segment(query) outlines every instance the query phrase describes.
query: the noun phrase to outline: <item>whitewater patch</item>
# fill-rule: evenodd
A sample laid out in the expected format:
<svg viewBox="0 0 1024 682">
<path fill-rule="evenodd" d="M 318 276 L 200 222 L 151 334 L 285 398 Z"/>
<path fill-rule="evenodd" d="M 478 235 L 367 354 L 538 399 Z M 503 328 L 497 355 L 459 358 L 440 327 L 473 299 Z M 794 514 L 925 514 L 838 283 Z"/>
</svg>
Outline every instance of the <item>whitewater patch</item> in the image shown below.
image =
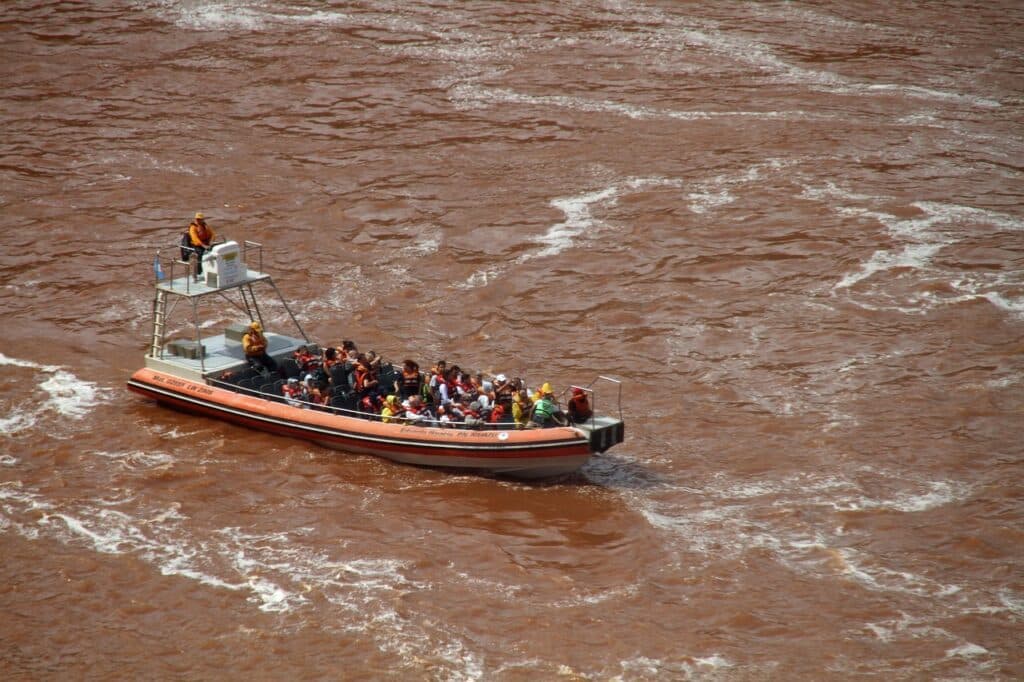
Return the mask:
<svg viewBox="0 0 1024 682">
<path fill-rule="evenodd" d="M 887 495 L 867 495 L 859 482 L 842 475 L 795 474 L 784 477 L 736 480 L 719 473 L 698 487 L 667 486 L 667 490 L 678 492 L 672 500 L 689 500 L 689 507 L 636 494 L 630 495 L 640 515 L 653 527 L 670 533 L 682 541 L 677 547 L 687 554 L 686 564 L 693 565 L 692 553 L 709 561 L 725 558 L 740 560 L 754 547 L 770 551 L 779 563 L 795 571 L 823 577 L 842 575 L 871 589 L 932 597 L 949 597 L 961 591 L 958 585 L 940 584 L 925 577 L 880 566 L 875 558 L 861 555 L 837 539 L 844 535 L 842 519 L 820 513 L 826 510 L 842 513 L 870 510 L 906 514 L 918 513 L 969 499 L 971 487 L 955 481 L 915 481 L 893 472 L 857 471 L 857 479 L 867 476 L 901 484 Z M 796 523 L 801 518 L 821 520 Z"/>
<path fill-rule="evenodd" d="M 216 0 L 183 5 L 175 0 L 162 0 L 159 4 L 160 14 L 180 28 L 192 30 L 221 31 L 260 31 L 268 29 L 275 25 L 288 24 L 309 25 L 329 27 L 352 22 L 351 16 L 343 13 L 320 10 L 309 11 L 295 6 L 271 6 L 284 8 L 289 11 L 268 11 L 266 2 L 249 0 Z"/>
<path fill-rule="evenodd" d="M 806 199 L 823 203 L 844 218 L 873 221 L 882 226 L 895 243 L 894 247 L 875 250 L 855 271 L 845 274 L 831 288 L 832 293 L 849 292 L 852 301 L 863 307 L 873 309 L 887 308 L 909 313 L 923 314 L 937 305 L 947 305 L 970 300 L 982 299 L 1016 316 L 1024 313 L 1024 299 L 1007 294 L 1003 290 L 1018 286 L 1000 273 L 987 273 L 950 271 L 934 264 L 935 257 L 946 248 L 977 234 L 979 229 L 987 228 L 998 233 L 1024 231 L 1024 220 L 1001 212 L 942 202 L 922 201 L 910 203 L 922 214 L 915 217 L 903 218 L 876 208 L 879 204 L 893 202 L 891 198 L 857 194 L 831 183 L 818 187 L 804 187 L 801 196 Z M 884 283 L 867 290 L 888 302 L 883 305 L 872 305 L 851 293 L 858 285 L 867 284 L 881 274 L 903 268 L 923 281 L 927 278 L 940 279 L 955 291 L 957 295 L 942 295 L 928 291 L 918 294 L 907 294 L 902 301 L 882 288 Z"/>
<path fill-rule="evenodd" d="M 610 186 L 578 195 L 553 199 L 549 204 L 564 214 L 564 220 L 549 227 L 545 233 L 530 240 L 540 248 L 518 256 L 513 262 L 513 268 L 535 259 L 555 256 L 579 245 L 582 241 L 594 239 L 610 226 L 593 214 L 596 209 L 613 207 L 621 196 L 661 187 L 679 187 L 682 183 L 678 180 L 667 178 L 653 177 L 649 178 L 630 178 Z M 468 289 L 486 285 L 506 270 L 506 266 L 490 266 L 475 272 L 456 286 L 462 289 Z"/>
<path fill-rule="evenodd" d="M 0 435 L 12 435 L 28 430 L 54 413 L 63 419 L 81 420 L 88 414 L 106 397 L 109 391 L 100 388 L 94 383 L 80 379 L 62 367 L 54 365 L 44 365 L 30 361 L 7 357 L 0 352 L 0 368 L 7 367 L 30 369 L 34 372 L 50 375 L 41 381 L 36 376 L 32 382 L 33 390 L 37 385 L 39 390 L 33 392 L 32 396 L 17 396 L 19 402 L 7 416 L 0 418 Z M 31 399 L 38 395 L 43 400 L 39 401 Z"/>
<path fill-rule="evenodd" d="M 612 114 L 635 120 L 668 120 L 691 121 L 724 120 L 739 118 L 797 120 L 821 120 L 832 117 L 827 114 L 813 113 L 801 110 L 779 111 L 727 110 L 723 111 L 707 110 L 684 110 L 662 109 L 607 100 L 596 100 L 578 96 L 560 95 L 531 95 L 507 89 L 485 87 L 475 83 L 463 82 L 450 88 L 449 98 L 456 107 L 463 110 L 480 109 L 503 104 L 510 104 L 546 108 L 555 108 L 588 113 Z"/>
<path fill-rule="evenodd" d="M 158 567 L 162 575 L 182 576 L 212 587 L 250 593 L 248 600 L 263 612 L 286 613 L 308 604 L 308 592 L 322 591 L 329 601 L 350 605 L 355 613 L 381 600 L 381 594 L 398 589 L 421 589 L 425 586 L 405 578 L 406 564 L 399 561 L 373 558 L 337 559 L 297 541 L 312 530 L 303 527 L 275 533 L 254 534 L 233 526 L 213 531 L 213 540 L 196 540 L 186 526 L 189 521 L 176 507 L 132 513 L 111 506 L 127 503 L 130 499 L 102 505 L 76 504 L 59 509 L 36 492 L 23 489 L 20 484 L 0 485 L 0 500 L 6 524 L 32 540 L 41 533 L 68 544 L 83 543 L 102 554 L 131 556 Z"/>
</svg>

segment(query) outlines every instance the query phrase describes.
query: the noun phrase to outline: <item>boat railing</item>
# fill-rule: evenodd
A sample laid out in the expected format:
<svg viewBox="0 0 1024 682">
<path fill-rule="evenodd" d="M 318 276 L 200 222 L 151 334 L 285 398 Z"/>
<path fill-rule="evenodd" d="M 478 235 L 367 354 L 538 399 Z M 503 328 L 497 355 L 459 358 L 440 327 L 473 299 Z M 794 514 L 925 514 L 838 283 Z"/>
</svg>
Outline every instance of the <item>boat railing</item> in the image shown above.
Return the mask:
<svg viewBox="0 0 1024 682">
<path fill-rule="evenodd" d="M 189 283 L 198 272 L 198 250 L 193 247 L 176 244 L 158 246 L 154 267 L 154 275 L 157 280 L 162 279 L 161 272 L 172 282 L 176 279 L 175 274 L 176 268 L 185 268 L 185 274 L 189 276 Z M 245 239 L 242 243 L 242 262 L 249 266 L 252 262 L 249 257 L 251 252 L 255 260 L 255 266 L 251 268 L 259 272 L 263 272 L 263 244 Z M 213 241 L 213 245 L 226 243 L 227 239 L 223 238 Z M 187 260 L 180 258 L 183 252 L 188 254 Z M 172 255 L 169 259 L 166 254 L 169 250 Z M 167 271 L 163 272 L 164 263 L 167 265 Z"/>
<path fill-rule="evenodd" d="M 583 391 L 587 394 L 590 404 L 591 412 L 591 417 L 588 421 L 592 424 L 596 424 L 596 419 L 599 413 L 598 398 L 598 392 L 595 385 L 602 381 L 613 383 L 616 387 L 616 409 L 620 421 L 623 420 L 622 406 L 621 402 L 622 396 L 622 381 L 602 375 L 598 375 L 595 379 L 588 384 L 584 385 L 571 385 L 562 391 L 559 396 L 559 405 L 564 397 L 575 389 L 579 389 Z"/>
<path fill-rule="evenodd" d="M 245 240 L 244 239 L 242 247 L 243 262 L 247 264 L 250 262 L 248 254 L 250 250 L 254 251 L 256 256 L 257 261 L 255 269 L 259 272 L 263 272 L 263 263 L 262 259 L 263 253 L 263 247 L 262 243 Z"/>
</svg>

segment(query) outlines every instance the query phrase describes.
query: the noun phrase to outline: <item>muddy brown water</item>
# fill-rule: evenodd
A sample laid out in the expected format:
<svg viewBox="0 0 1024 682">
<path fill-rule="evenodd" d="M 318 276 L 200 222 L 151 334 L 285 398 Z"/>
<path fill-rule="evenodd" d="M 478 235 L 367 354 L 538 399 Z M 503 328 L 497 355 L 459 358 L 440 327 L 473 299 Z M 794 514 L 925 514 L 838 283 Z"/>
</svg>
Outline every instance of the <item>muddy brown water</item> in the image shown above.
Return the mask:
<svg viewBox="0 0 1024 682">
<path fill-rule="evenodd" d="M 183 1 L 65 3 L 24 0 L 0 8 L 0 550 L 0 671 L 5 679 L 719 679 L 1019 679 L 1024 676 L 1024 508 L 1021 501 L 1024 388 L 1024 11 L 1019 3 L 482 2 L 478 3 Z M 351 338 L 391 359 L 448 360 L 564 386 L 603 374 L 622 379 L 627 441 L 567 479 L 532 485 L 400 466 L 164 410 L 125 392 L 125 379 L 141 365 L 150 326 L 152 259 L 200 209 L 220 235 L 264 243 L 264 261 L 311 336 L 327 342 Z M 270 325 L 284 325 L 284 310 L 268 309 Z"/>
</svg>

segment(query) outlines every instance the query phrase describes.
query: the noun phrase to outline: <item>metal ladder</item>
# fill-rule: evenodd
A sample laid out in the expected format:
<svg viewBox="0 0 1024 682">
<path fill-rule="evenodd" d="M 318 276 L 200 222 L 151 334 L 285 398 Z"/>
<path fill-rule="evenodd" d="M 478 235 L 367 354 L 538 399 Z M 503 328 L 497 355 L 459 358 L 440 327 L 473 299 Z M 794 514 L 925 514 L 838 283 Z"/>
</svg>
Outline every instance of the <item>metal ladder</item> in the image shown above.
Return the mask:
<svg viewBox="0 0 1024 682">
<path fill-rule="evenodd" d="M 150 353 L 150 357 L 155 358 L 161 357 L 162 353 L 162 344 L 165 331 L 165 325 L 167 302 L 167 291 L 157 288 L 153 304 L 153 329 Z"/>
<path fill-rule="evenodd" d="M 240 287 L 241 297 L 245 308 L 250 320 L 258 320 L 262 323 L 262 317 L 251 284 L 247 284 Z"/>
</svg>

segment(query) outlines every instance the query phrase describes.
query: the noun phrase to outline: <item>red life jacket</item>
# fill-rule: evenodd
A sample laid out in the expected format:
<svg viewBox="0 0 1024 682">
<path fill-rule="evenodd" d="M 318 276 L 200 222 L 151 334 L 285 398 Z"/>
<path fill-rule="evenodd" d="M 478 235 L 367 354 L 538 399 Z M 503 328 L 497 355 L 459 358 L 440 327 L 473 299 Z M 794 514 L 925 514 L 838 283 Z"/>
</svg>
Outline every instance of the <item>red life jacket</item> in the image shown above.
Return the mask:
<svg viewBox="0 0 1024 682">
<path fill-rule="evenodd" d="M 572 396 L 569 402 L 569 413 L 573 416 L 582 419 L 588 419 L 592 414 L 588 399 L 585 394 L 581 394 Z"/>
<path fill-rule="evenodd" d="M 370 373 L 368 369 L 358 366 L 354 373 L 354 387 L 356 391 L 361 391 L 365 390 L 367 382 L 370 376 Z"/>
<path fill-rule="evenodd" d="M 494 423 L 499 422 L 504 415 L 505 411 L 504 407 L 500 404 L 496 404 L 492 409 L 489 420 L 489 422 Z"/>
</svg>

